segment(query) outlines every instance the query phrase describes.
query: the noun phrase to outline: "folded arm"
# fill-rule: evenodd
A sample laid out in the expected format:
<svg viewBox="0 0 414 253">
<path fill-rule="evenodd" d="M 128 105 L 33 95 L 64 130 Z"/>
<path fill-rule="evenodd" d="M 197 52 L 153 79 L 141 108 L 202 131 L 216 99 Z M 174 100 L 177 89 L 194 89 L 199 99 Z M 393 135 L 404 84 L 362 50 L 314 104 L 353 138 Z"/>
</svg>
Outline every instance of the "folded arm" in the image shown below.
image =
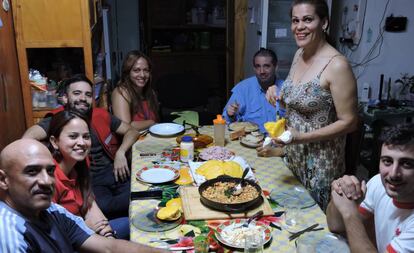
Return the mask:
<svg viewBox="0 0 414 253">
<path fill-rule="evenodd" d="M 113 237 L 113 231 L 109 224 L 109 222 L 98 206 L 95 201 L 93 201 L 91 206 L 88 210 L 84 218 L 85 218 L 85 222 L 88 226 L 90 228 L 98 234 L 107 237 Z"/>
<path fill-rule="evenodd" d="M 334 191 L 332 193 L 332 199 L 328 206 L 327 214 L 328 226 L 331 232 L 346 234 L 351 250 L 351 252 L 377 252 L 375 240 L 375 228 L 373 216 L 366 217 L 361 215 L 358 210 L 358 204 L 353 200 L 348 199 L 345 195 L 340 195 Z"/>
<path fill-rule="evenodd" d="M 366 216 L 359 213 L 358 208 L 363 199 L 364 199 L 367 188 L 365 182 L 360 183 L 356 177 L 352 176 L 345 176 L 333 181 L 331 185 L 331 199 L 327 209 L 327 221 L 330 231 L 336 233 L 345 235 L 348 239 L 352 252 L 377 252 L 375 240 L 375 227 L 373 215 Z"/>
</svg>

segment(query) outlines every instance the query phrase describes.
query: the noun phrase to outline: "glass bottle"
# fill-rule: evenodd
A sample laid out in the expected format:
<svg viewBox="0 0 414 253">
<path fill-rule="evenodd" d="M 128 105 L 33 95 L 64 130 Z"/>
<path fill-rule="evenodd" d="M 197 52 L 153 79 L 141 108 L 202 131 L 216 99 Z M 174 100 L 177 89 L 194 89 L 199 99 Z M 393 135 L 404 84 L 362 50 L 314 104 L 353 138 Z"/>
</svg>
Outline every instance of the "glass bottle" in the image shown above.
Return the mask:
<svg viewBox="0 0 414 253">
<path fill-rule="evenodd" d="M 193 140 L 191 136 L 183 136 L 181 140 L 180 147 L 180 160 L 183 162 L 193 161 L 194 155 L 194 145 Z"/>
</svg>

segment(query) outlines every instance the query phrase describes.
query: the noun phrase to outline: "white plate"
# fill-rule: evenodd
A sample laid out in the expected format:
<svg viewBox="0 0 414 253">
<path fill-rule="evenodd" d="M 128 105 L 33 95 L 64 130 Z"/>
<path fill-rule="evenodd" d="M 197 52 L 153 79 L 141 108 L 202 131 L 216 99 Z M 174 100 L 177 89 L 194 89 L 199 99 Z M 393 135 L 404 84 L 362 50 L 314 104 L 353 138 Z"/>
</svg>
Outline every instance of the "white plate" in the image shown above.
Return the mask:
<svg viewBox="0 0 414 253">
<path fill-rule="evenodd" d="M 235 248 L 244 248 L 244 239 L 245 238 L 233 241 L 228 241 L 229 237 L 225 235 L 231 235 L 236 229 L 241 227 L 241 225 L 247 220 L 245 219 L 236 219 L 232 220 L 229 220 L 224 222 L 217 227 L 216 231 L 216 238 L 222 243 L 228 246 Z M 250 223 L 248 229 L 255 229 L 259 230 L 263 232 L 263 245 L 270 241 L 271 237 L 271 231 L 269 227 L 262 223 L 259 222 L 255 223 Z"/>
<path fill-rule="evenodd" d="M 242 145 L 252 148 L 256 148 L 260 146 L 262 146 L 263 138 L 264 140 L 264 135 L 254 135 L 248 134 L 247 136 L 241 137 L 240 142 Z"/>
<path fill-rule="evenodd" d="M 350 249 L 344 238 L 338 235 L 321 231 L 319 232 L 306 233 L 297 239 L 297 252 L 306 252 L 327 253 L 350 253 Z"/>
<path fill-rule="evenodd" d="M 250 133 L 251 132 L 256 131 L 260 128 L 259 127 L 256 123 L 250 122 L 233 122 L 229 124 L 228 128 L 232 131 L 236 131 L 241 129 L 244 128 L 246 133 Z"/>
<path fill-rule="evenodd" d="M 160 136 L 171 136 L 175 135 L 184 131 L 184 127 L 181 125 L 173 123 L 162 123 L 151 126 L 149 129 L 150 133 Z"/>
<path fill-rule="evenodd" d="M 281 206 L 283 207 L 283 201 L 288 198 L 294 198 L 298 200 L 298 207 L 301 209 L 305 209 L 315 205 L 316 203 L 314 199 L 310 196 L 306 189 L 299 186 L 295 186 L 283 191 L 281 191 L 278 189 L 272 189 L 271 193 L 270 194 L 270 198 L 275 201 Z"/>
<path fill-rule="evenodd" d="M 179 172 L 178 170 L 166 165 L 155 165 L 151 167 L 145 167 L 138 171 L 136 175 L 137 179 L 143 182 L 148 183 L 156 184 L 169 182 L 174 180 L 178 178 L 179 176 Z"/>
</svg>

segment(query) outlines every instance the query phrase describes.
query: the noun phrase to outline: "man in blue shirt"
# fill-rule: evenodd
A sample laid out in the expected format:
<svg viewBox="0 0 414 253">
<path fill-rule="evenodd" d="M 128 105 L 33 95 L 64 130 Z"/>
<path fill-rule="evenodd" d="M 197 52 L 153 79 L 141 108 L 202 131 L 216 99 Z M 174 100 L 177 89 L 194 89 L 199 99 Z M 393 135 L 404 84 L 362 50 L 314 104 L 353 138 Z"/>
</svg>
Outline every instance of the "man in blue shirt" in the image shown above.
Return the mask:
<svg viewBox="0 0 414 253">
<path fill-rule="evenodd" d="M 167 252 L 127 241 L 107 238 L 96 234 L 88 228 L 82 218 L 75 216 L 59 205 L 51 203 L 55 187 L 54 171 L 55 167 L 52 156 L 46 147 L 38 141 L 27 139 L 22 139 L 14 142 L 5 147 L 0 154 L 0 252 L 4 253 L 25 252 L 46 252 L 50 253 L 73 252 Z"/>
<path fill-rule="evenodd" d="M 250 77 L 238 83 L 232 90 L 232 94 L 223 111 L 223 115 L 228 124 L 235 121 L 243 121 L 256 123 L 259 127 L 261 132 L 265 134 L 264 123 L 276 120 L 276 112 L 279 111 L 280 116 L 284 116 L 284 111 L 280 110 L 278 102 L 275 107 L 267 101 L 265 96 L 268 88 L 273 85 L 277 86 L 279 91 L 284 80 L 277 79 L 276 74 L 278 60 L 275 52 L 269 49 L 262 48 L 256 52 L 253 58 L 253 65 L 255 72 L 255 76 Z"/>
</svg>

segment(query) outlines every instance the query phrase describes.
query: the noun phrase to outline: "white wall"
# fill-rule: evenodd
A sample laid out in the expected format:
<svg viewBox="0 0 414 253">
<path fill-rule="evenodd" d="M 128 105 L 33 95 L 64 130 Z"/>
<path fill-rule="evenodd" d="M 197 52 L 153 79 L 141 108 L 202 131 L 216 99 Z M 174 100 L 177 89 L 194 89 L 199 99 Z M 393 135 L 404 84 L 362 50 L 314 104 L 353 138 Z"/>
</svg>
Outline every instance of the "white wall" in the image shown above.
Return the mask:
<svg viewBox="0 0 414 253">
<path fill-rule="evenodd" d="M 408 73 L 414 76 L 414 29 L 413 22 L 414 4 L 414 0 L 390 0 L 381 26 L 384 27 L 386 17 L 392 14 L 395 16 L 404 16 L 408 18 L 407 29 L 403 32 L 384 32 L 383 37 L 383 42 L 380 55 L 375 59 L 363 67 L 354 68 L 354 73 L 357 78 L 359 94 L 361 94 L 362 86 L 364 82 L 370 83 L 371 89 L 371 98 L 378 98 L 379 85 L 380 81 L 380 75 L 384 73 L 386 82 L 391 77 L 392 83 L 401 76 L 401 73 Z M 360 62 L 369 51 L 373 45 L 379 33 L 379 24 L 387 2 L 389 0 L 366 0 L 367 4 L 362 36 L 360 44 L 353 53 L 348 48 L 341 50 L 348 58 L 352 62 Z M 347 0 L 338 0 L 339 13 L 341 12 L 343 7 Z M 373 31 L 371 42 L 367 41 L 368 37 L 367 34 L 369 29 Z M 338 30 L 336 36 L 338 39 L 342 34 Z M 379 48 L 374 51 L 373 56 L 377 55 Z M 338 48 L 341 48 L 340 44 L 336 44 Z M 341 18 L 340 14 L 336 18 Z M 340 22 L 340 20 L 334 22 Z"/>
<path fill-rule="evenodd" d="M 262 30 L 261 26 L 262 20 L 262 1 L 256 0 L 248 0 L 248 13 L 246 21 L 246 40 L 244 62 L 244 76 L 247 77 L 254 75 L 253 62 L 253 55 L 260 49 L 260 45 L 261 37 L 257 32 Z"/>
</svg>

